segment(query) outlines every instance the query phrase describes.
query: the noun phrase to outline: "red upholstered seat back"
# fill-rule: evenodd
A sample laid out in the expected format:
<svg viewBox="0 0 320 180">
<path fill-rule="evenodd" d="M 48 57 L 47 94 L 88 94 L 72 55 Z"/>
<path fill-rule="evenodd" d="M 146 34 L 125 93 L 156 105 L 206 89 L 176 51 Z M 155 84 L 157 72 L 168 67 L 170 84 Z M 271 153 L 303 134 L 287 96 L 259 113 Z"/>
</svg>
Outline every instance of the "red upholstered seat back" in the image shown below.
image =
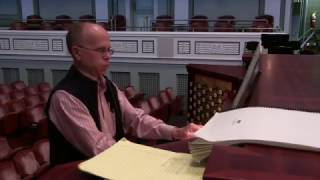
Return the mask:
<svg viewBox="0 0 320 180">
<path fill-rule="evenodd" d="M 26 86 L 26 84 L 22 81 L 16 81 L 11 84 L 11 85 L 14 90 L 21 90 L 25 88 Z"/>
<path fill-rule="evenodd" d="M 0 179 L 3 180 L 20 180 L 21 178 L 17 171 L 16 170 L 13 162 L 11 161 L 1 161 L 0 164 Z"/>
<path fill-rule="evenodd" d="M 12 156 L 13 150 L 9 145 L 7 140 L 8 139 L 4 137 L 0 137 L 0 161 L 2 161 L 6 159 L 10 158 L 11 154 Z"/>
<path fill-rule="evenodd" d="M 40 166 L 38 162 L 35 157 L 34 152 L 33 153 L 32 149 L 25 149 L 16 153 L 13 159 L 17 169 L 18 173 L 23 177 L 29 176 L 33 176 L 37 171 L 40 167 Z"/>
<path fill-rule="evenodd" d="M 47 163 L 48 165 L 49 161 L 49 143 L 48 139 L 44 139 L 37 141 L 33 146 L 33 150 L 36 158 L 37 160 L 40 164 L 41 165 Z"/>
<path fill-rule="evenodd" d="M 0 94 L 9 94 L 12 90 L 11 86 L 10 86 L 6 84 L 0 84 Z"/>
</svg>

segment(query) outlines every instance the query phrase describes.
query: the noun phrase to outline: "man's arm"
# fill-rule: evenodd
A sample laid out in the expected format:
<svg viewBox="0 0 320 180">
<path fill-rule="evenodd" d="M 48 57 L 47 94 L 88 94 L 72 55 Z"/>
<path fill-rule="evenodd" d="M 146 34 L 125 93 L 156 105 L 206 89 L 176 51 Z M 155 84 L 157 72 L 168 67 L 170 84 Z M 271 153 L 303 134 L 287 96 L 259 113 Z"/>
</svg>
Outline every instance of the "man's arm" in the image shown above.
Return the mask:
<svg viewBox="0 0 320 180">
<path fill-rule="evenodd" d="M 131 134 L 140 138 L 159 139 L 173 140 L 184 139 L 192 138 L 194 132 L 198 130 L 201 126 L 191 123 L 185 127 L 179 128 L 166 124 L 161 120 L 153 117 L 147 114 L 145 114 L 143 110 L 138 108 L 134 108 L 130 103 L 122 92 L 118 90 L 118 95 L 121 108 L 123 116 L 124 124 L 126 131 L 130 130 L 134 134 Z"/>
<path fill-rule="evenodd" d="M 93 119 L 88 110 L 85 106 L 80 100 L 63 90 L 59 90 L 53 94 L 49 110 L 49 115 L 51 120 L 56 127 L 65 138 L 69 142 L 80 151 L 89 157 L 91 157 L 101 152 L 109 147 L 115 143 L 111 135 L 109 135 L 98 130 L 96 125 Z"/>
</svg>

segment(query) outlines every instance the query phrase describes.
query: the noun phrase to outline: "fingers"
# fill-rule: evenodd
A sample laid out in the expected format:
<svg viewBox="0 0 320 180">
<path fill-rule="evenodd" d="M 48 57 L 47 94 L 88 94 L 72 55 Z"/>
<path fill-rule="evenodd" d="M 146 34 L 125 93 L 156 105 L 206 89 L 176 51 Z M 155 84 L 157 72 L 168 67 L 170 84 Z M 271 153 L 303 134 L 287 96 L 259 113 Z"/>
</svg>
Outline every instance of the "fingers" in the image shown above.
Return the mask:
<svg viewBox="0 0 320 180">
<path fill-rule="evenodd" d="M 176 128 L 174 132 L 173 133 L 173 139 L 179 140 L 183 139 L 187 139 L 194 138 L 194 133 L 202 127 L 202 125 L 198 125 L 193 123 L 191 123 L 186 126 L 182 128 Z"/>
<path fill-rule="evenodd" d="M 201 125 L 199 125 L 192 123 L 190 123 L 187 127 L 188 130 L 192 132 L 195 132 L 204 126 Z"/>
</svg>

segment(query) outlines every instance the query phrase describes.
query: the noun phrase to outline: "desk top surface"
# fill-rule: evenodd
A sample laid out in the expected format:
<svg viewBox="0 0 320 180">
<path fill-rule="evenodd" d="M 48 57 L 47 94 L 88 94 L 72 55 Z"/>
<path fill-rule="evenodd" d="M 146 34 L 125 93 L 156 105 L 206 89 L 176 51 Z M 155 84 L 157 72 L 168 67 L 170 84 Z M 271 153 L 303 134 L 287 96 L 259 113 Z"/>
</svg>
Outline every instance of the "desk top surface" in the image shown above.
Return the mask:
<svg viewBox="0 0 320 180">
<path fill-rule="evenodd" d="M 320 179 L 320 155 L 319 153 L 288 149 L 261 145 L 248 144 L 243 147 L 221 146 L 214 146 L 212 153 L 207 163 L 204 176 L 204 180 L 266 180 L 272 179 L 273 180 L 313 180 Z M 78 161 L 54 167 L 42 176 L 39 180 L 51 180 L 70 179 L 89 180 L 96 179 L 98 178 L 82 172 L 76 168 L 80 162 Z M 188 141 L 179 141 L 175 142 L 159 145 L 157 147 L 178 152 L 188 152 Z"/>
<path fill-rule="evenodd" d="M 314 55 L 262 55 L 260 61 L 260 70 L 261 72 L 254 87 L 251 97 L 249 101 L 249 106 L 261 106 L 274 107 L 320 112 L 320 56 Z"/>
</svg>

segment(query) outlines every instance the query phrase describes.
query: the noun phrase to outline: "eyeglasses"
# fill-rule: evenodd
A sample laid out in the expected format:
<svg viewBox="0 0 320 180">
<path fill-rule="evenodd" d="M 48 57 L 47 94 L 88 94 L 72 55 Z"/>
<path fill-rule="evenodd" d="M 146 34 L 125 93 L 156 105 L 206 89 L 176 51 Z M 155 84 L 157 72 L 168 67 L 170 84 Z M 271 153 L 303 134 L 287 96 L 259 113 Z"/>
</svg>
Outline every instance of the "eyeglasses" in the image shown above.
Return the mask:
<svg viewBox="0 0 320 180">
<path fill-rule="evenodd" d="M 97 48 L 95 49 L 86 47 L 79 45 L 77 45 L 78 47 L 89 50 L 97 52 L 101 54 L 101 55 L 105 55 L 107 53 L 110 55 L 112 55 L 114 52 L 112 48 L 107 48 L 103 47 Z"/>
</svg>

